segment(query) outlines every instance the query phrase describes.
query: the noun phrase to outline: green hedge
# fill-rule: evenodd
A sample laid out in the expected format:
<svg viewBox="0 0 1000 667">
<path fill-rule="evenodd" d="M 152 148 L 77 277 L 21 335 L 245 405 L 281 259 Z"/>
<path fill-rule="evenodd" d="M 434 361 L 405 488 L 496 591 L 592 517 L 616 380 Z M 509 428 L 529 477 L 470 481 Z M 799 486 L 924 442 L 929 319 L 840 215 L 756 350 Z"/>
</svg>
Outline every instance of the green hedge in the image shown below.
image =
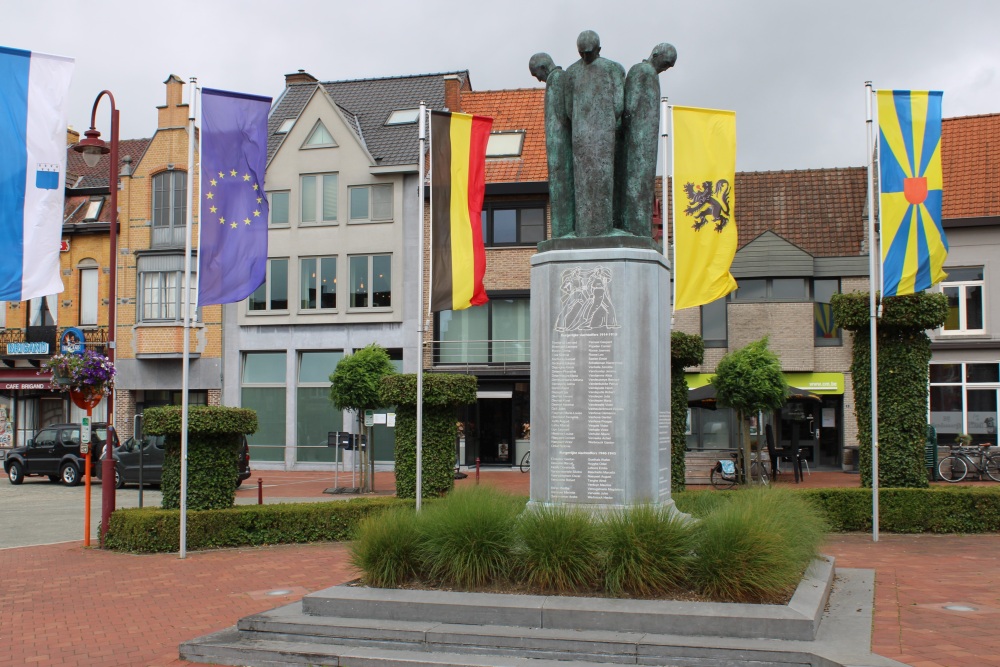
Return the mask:
<svg viewBox="0 0 1000 667">
<path fill-rule="evenodd" d="M 977 533 L 1000 532 L 1000 487 L 988 486 L 935 486 L 927 489 L 905 488 L 879 488 L 880 531 L 888 533 Z M 831 532 L 872 532 L 872 490 L 867 488 L 795 489 L 821 510 Z M 688 491 L 674 496 L 678 509 L 697 516 L 724 502 L 733 494 L 708 491 Z"/>
<path fill-rule="evenodd" d="M 219 406 L 189 406 L 188 425 L 189 433 L 212 434 L 226 434 L 230 433 L 251 434 L 256 433 L 258 426 L 256 410 Z M 143 432 L 147 435 L 162 435 L 177 434 L 181 433 L 182 411 L 179 405 L 145 409 L 143 417 Z"/>
<path fill-rule="evenodd" d="M 393 507 L 412 507 L 413 502 L 387 497 L 319 502 L 238 506 L 220 510 L 190 511 L 187 516 L 187 548 L 194 550 L 277 544 L 351 540 L 357 524 L 366 517 Z M 116 510 L 111 516 L 105 543 L 108 549 L 138 553 L 179 552 L 180 511 L 151 508 Z"/>
<path fill-rule="evenodd" d="M 671 491 L 681 491 L 685 489 L 685 475 L 686 469 L 685 456 L 687 439 L 686 432 L 686 417 L 688 405 L 688 388 L 685 371 L 687 367 L 702 365 L 704 358 L 704 342 L 700 335 L 687 334 L 679 331 L 671 331 L 671 409 L 672 413 L 671 428 Z"/>
</svg>

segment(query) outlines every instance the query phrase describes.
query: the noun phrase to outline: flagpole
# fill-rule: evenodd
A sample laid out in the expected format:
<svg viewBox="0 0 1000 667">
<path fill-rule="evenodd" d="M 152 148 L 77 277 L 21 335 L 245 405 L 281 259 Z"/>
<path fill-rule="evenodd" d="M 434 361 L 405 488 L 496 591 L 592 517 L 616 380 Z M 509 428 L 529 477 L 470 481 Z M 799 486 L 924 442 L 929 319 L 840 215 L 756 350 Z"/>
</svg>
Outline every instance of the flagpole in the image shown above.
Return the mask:
<svg viewBox="0 0 1000 667">
<path fill-rule="evenodd" d="M 677 203 L 675 201 L 671 207 L 671 217 L 673 229 L 671 236 L 673 240 L 673 251 L 670 255 L 671 264 L 672 286 L 671 302 L 672 324 L 675 311 L 676 295 L 676 243 L 677 239 L 676 226 L 677 217 L 675 208 Z M 667 194 L 667 175 L 665 172 L 663 182 L 663 198 L 664 230 L 666 230 Z M 661 115 L 666 116 L 666 111 L 669 111 L 670 117 L 670 124 L 672 128 L 672 115 L 673 107 L 667 104 L 667 97 L 661 99 L 662 110 Z M 671 151 L 669 156 L 670 162 L 670 178 L 675 172 L 674 152 Z M 664 128 L 664 150 L 666 150 L 667 141 L 666 136 L 666 131 Z M 666 152 L 664 165 L 666 165 Z M 666 123 L 666 117 L 663 122 Z"/>
<path fill-rule="evenodd" d="M 193 215 L 194 166 L 195 130 L 195 107 L 197 100 L 197 92 L 196 78 L 191 77 L 188 131 L 187 211 L 185 229 L 185 254 L 182 302 L 184 324 L 183 329 L 182 380 L 181 466 L 180 481 L 180 559 L 186 558 L 186 537 L 187 487 L 189 388 L 191 293 L 190 289 Z"/>
<path fill-rule="evenodd" d="M 868 213 L 870 286 L 869 295 L 870 321 L 870 362 L 872 473 L 872 542 L 877 542 L 879 538 L 879 468 L 878 461 L 879 447 L 878 392 L 877 333 L 876 278 L 879 273 L 878 269 L 880 250 L 875 219 L 873 109 L 872 98 L 873 94 L 871 80 L 864 83 L 866 88 L 866 108 L 868 179 Z"/>
<path fill-rule="evenodd" d="M 416 426 L 416 482 L 415 495 L 416 511 L 420 512 L 422 505 L 422 432 L 423 410 L 423 336 L 424 320 L 423 316 L 424 264 L 424 184 L 426 141 L 426 105 L 421 101 L 419 109 L 419 143 L 418 176 L 419 205 L 418 210 L 419 233 L 418 256 L 418 307 L 417 326 L 418 342 L 417 351 Z"/>
</svg>

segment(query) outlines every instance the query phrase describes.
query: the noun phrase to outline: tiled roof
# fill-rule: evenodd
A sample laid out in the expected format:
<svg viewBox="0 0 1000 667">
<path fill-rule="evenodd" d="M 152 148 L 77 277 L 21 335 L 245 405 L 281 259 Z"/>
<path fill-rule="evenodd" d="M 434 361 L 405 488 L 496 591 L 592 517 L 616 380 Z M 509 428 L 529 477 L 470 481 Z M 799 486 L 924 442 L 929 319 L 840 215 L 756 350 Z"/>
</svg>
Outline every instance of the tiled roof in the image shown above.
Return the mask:
<svg viewBox="0 0 1000 667">
<path fill-rule="evenodd" d="M 461 95 L 462 112 L 493 117 L 493 131 L 503 131 L 524 130 L 525 134 L 521 158 L 492 158 L 487 160 L 486 177 L 487 182 L 524 182 L 547 181 L 544 112 L 544 88 L 519 89 L 471 92 L 463 91 Z"/>
<path fill-rule="evenodd" d="M 67 165 L 66 188 L 88 188 L 107 187 L 110 168 L 108 154 L 101 156 L 96 166 L 92 168 L 86 165 L 82 154 L 74 150 L 71 146 L 67 148 Z M 125 156 L 131 157 L 133 167 L 138 164 L 152 140 L 150 137 L 141 139 L 119 140 L 119 173 Z"/>
<path fill-rule="evenodd" d="M 736 174 L 735 195 L 735 220 L 739 234 L 739 248 L 743 247 L 765 232 L 770 231 L 816 257 L 856 256 L 864 249 L 867 183 L 866 170 L 862 167 L 788 171 L 740 172 Z M 660 186 L 657 178 L 657 194 Z"/>
<path fill-rule="evenodd" d="M 941 216 L 946 219 L 1000 215 L 1000 114 L 991 114 L 943 119 L 942 126 L 943 211 Z"/>
<path fill-rule="evenodd" d="M 386 126 L 385 121 L 393 110 L 418 108 L 420 102 L 425 102 L 431 109 L 443 109 L 445 105 L 444 76 L 456 75 L 463 81 L 468 80 L 468 70 L 447 73 L 429 74 L 385 78 L 293 84 L 288 86 L 272 111 L 269 122 L 268 160 L 274 155 L 286 135 L 273 134 L 287 118 L 296 118 L 310 98 L 317 85 L 321 85 L 352 123 L 372 155 L 384 166 L 414 164 L 418 162 L 419 142 L 417 124 Z"/>
</svg>

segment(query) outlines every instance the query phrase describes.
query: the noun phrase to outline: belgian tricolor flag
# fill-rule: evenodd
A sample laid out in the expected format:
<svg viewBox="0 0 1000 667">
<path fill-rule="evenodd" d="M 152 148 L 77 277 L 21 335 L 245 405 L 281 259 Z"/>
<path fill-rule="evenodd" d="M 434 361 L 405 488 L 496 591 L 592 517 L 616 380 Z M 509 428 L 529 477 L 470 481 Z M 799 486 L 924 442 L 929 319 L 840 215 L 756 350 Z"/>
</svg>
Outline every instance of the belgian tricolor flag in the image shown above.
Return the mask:
<svg viewBox="0 0 1000 667">
<path fill-rule="evenodd" d="M 486 263 L 482 234 L 481 214 L 485 187 L 485 154 L 493 119 L 468 114 L 431 111 L 431 311 L 459 310 L 488 302 L 483 285 Z"/>
</svg>

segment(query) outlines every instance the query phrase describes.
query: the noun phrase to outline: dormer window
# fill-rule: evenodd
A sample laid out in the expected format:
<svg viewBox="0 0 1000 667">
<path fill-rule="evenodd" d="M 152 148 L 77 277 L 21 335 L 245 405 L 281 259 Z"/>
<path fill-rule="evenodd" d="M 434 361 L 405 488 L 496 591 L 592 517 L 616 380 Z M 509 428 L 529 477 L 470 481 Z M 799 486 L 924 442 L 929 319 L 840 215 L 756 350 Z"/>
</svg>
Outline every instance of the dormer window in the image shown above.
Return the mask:
<svg viewBox="0 0 1000 667">
<path fill-rule="evenodd" d="M 275 134 L 285 134 L 289 132 L 295 123 L 295 119 L 290 118 L 285 120 L 284 120 L 277 130 L 276 129 Z"/>
<path fill-rule="evenodd" d="M 317 122 L 304 143 L 302 148 L 313 148 L 336 147 L 337 145 L 332 136 L 321 120 Z"/>
<path fill-rule="evenodd" d="M 419 109 L 403 109 L 401 110 L 395 110 L 390 113 L 385 123 L 386 126 L 412 124 L 416 123 L 418 121 Z"/>
<path fill-rule="evenodd" d="M 491 133 L 487 144 L 486 153 L 486 158 L 521 157 L 523 144 L 525 131 L 516 131 L 514 132 L 503 132 Z"/>
<path fill-rule="evenodd" d="M 91 199 L 88 203 L 83 219 L 84 222 L 92 222 L 98 220 L 103 206 L 104 201 L 103 197 Z"/>
</svg>

